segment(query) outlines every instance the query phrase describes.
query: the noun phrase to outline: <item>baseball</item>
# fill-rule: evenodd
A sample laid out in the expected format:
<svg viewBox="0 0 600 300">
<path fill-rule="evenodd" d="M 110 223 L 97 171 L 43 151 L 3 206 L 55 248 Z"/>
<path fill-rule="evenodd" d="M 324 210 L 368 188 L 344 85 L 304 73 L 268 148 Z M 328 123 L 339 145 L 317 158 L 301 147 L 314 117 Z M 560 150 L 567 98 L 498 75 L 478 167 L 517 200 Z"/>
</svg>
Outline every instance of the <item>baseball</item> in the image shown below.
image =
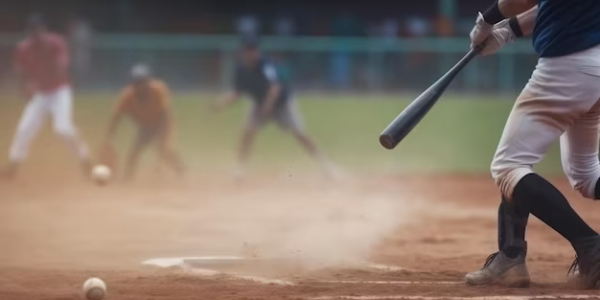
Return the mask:
<svg viewBox="0 0 600 300">
<path fill-rule="evenodd" d="M 95 182 L 100 185 L 102 185 L 106 184 L 110 181 L 112 174 L 112 172 L 110 168 L 104 165 L 97 165 L 92 169 L 92 173 L 91 176 L 94 181 Z"/>
<path fill-rule="evenodd" d="M 104 298 L 106 294 L 106 285 L 101 279 L 97 278 L 88 278 L 90 279 L 86 280 L 83 286 L 83 291 L 86 299 L 91 300 L 100 300 Z"/>
</svg>

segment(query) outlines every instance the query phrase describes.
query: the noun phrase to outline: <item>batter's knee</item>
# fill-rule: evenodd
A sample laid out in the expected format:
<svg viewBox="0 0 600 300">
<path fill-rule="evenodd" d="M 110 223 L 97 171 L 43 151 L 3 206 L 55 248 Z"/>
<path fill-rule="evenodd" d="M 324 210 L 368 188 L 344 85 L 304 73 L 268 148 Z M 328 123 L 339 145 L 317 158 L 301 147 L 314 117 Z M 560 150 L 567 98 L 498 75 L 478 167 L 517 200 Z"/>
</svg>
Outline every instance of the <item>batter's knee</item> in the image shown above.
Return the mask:
<svg viewBox="0 0 600 300">
<path fill-rule="evenodd" d="M 491 169 L 491 173 L 494 179 L 496 184 L 499 188 L 503 196 L 504 196 L 508 199 L 512 199 L 513 190 L 522 178 L 529 174 L 533 172 L 531 168 L 532 167 L 512 163 L 508 163 L 502 160 L 496 159 L 492 162 Z"/>
<path fill-rule="evenodd" d="M 596 166 L 594 171 L 590 170 L 587 172 L 578 172 L 572 169 L 566 174 L 573 189 L 579 192 L 582 196 L 586 198 L 595 200 L 599 200 L 596 194 L 596 186 L 600 177 L 600 166 Z"/>
</svg>

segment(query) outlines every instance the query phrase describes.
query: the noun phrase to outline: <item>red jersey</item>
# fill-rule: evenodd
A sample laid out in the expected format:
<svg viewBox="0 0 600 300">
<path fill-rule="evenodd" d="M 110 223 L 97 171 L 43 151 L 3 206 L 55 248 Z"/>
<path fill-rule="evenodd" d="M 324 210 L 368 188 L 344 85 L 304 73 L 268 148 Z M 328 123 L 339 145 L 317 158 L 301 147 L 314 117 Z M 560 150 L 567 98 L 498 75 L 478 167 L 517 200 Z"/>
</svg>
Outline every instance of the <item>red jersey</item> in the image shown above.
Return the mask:
<svg viewBox="0 0 600 300">
<path fill-rule="evenodd" d="M 33 38 L 28 38 L 19 43 L 16 50 L 15 63 L 18 72 L 24 75 L 29 82 L 34 85 L 35 89 L 44 92 L 50 92 L 65 85 L 69 84 L 68 70 L 69 66 L 69 55 L 68 48 L 64 39 L 59 35 L 52 33 L 45 33 L 38 44 L 31 39 Z"/>
</svg>

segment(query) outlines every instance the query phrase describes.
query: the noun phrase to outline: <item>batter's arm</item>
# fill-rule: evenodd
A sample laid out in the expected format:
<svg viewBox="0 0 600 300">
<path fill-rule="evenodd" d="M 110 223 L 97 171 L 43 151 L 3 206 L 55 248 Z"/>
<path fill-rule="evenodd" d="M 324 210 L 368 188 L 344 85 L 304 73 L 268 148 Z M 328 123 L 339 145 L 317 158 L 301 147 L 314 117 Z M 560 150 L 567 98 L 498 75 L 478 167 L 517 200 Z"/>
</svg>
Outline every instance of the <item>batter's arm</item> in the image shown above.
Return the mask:
<svg viewBox="0 0 600 300">
<path fill-rule="evenodd" d="M 502 20 L 503 19 L 514 17 L 524 13 L 534 8 L 538 4 L 539 0 L 499 0 L 498 3 L 499 13 L 503 16 Z M 484 14 L 484 19 L 490 23 L 494 20 L 488 21 L 486 17 L 487 10 Z"/>
<path fill-rule="evenodd" d="M 499 0 L 484 12 L 479 14 L 474 27 L 470 34 L 471 42 L 471 48 L 482 45 L 491 34 L 496 24 L 508 19 L 515 17 L 532 9 L 538 4 L 538 0 Z"/>
<path fill-rule="evenodd" d="M 538 6 L 537 5 L 535 6 L 529 10 L 517 16 L 516 19 L 518 23 L 518 27 L 520 28 L 521 34 L 523 36 L 527 36 L 531 35 L 535 26 L 535 22 L 537 17 L 538 10 Z M 518 31 L 518 29 L 513 27 L 513 31 Z"/>
</svg>

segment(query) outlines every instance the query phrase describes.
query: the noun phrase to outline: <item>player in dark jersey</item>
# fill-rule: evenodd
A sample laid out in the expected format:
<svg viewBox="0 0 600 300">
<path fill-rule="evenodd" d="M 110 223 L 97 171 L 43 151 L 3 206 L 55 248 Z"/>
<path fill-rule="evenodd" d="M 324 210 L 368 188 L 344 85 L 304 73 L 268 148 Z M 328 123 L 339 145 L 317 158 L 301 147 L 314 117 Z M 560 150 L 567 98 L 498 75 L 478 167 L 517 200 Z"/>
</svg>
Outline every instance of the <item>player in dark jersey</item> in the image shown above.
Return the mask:
<svg viewBox="0 0 600 300">
<path fill-rule="evenodd" d="M 532 170 L 556 140 L 560 141 L 563 168 L 573 188 L 589 199 L 600 199 L 600 164 L 598 156 L 600 109 L 600 0 L 499 0 L 484 13 L 480 14 L 471 35 L 471 47 L 484 45 L 483 54 L 492 54 L 504 45 L 522 35 L 533 34 L 534 47 L 540 58 L 528 83 L 517 100 L 510 115 L 491 166 L 492 174 L 502 194 L 498 215 L 498 235 L 499 251 L 490 256 L 481 270 L 467 274 L 466 282 L 473 285 L 498 284 L 513 286 L 527 286 L 530 282 L 526 261 L 527 246 L 525 235 L 529 214 L 534 215 L 569 241 L 578 256 L 572 267 L 573 278 L 585 288 L 600 287 L 600 236 L 582 220 L 559 190 Z"/>
<path fill-rule="evenodd" d="M 243 95 L 249 96 L 253 103 L 241 140 L 238 156 L 238 165 L 235 172 L 236 177 L 242 177 L 245 172 L 245 167 L 257 132 L 266 122 L 275 121 L 283 129 L 289 132 L 295 137 L 311 156 L 319 162 L 328 177 L 337 177 L 337 172 L 335 167 L 317 147 L 305 131 L 303 123 L 295 101 L 292 96 L 290 84 L 279 73 L 275 65 L 262 55 L 259 47 L 258 40 L 254 37 L 244 37 L 242 41 L 239 64 L 236 68 L 232 91 L 219 99 L 215 104 L 215 110 L 220 111 L 229 106 Z"/>
</svg>

